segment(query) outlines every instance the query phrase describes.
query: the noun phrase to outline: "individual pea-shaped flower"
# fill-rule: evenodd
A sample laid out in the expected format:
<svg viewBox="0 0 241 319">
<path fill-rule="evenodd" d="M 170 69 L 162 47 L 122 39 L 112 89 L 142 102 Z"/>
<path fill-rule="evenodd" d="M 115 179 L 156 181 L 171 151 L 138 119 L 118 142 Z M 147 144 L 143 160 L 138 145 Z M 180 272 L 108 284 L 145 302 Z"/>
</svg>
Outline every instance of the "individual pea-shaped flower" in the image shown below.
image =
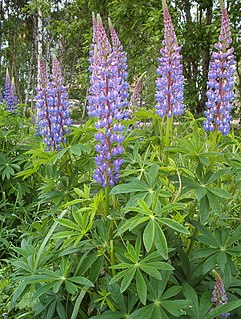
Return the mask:
<svg viewBox="0 0 241 319">
<path fill-rule="evenodd" d="M 234 48 L 229 46 L 232 42 L 228 14 L 226 9 L 222 1 L 220 1 L 221 6 L 222 18 L 221 30 L 219 38 L 219 42 L 215 44 L 216 51 L 212 52 L 211 60 L 209 69 L 207 87 L 208 85 L 207 95 L 206 110 L 204 113 L 206 119 L 204 123 L 204 129 L 208 131 L 212 131 L 216 130 L 221 132 L 223 135 L 227 135 L 230 130 L 230 123 L 231 117 L 230 112 L 232 108 L 232 101 L 234 94 L 233 90 L 234 88 L 234 75 L 235 71 L 234 52 Z"/>
<path fill-rule="evenodd" d="M 160 51 L 161 56 L 158 60 L 159 64 L 160 64 L 157 70 L 159 76 L 156 80 L 157 91 L 155 96 L 156 96 L 157 105 L 156 106 L 156 113 L 162 117 L 166 115 L 170 117 L 173 115 L 177 116 L 183 113 L 184 107 L 183 101 L 184 99 L 184 80 L 181 61 L 182 57 L 180 53 L 181 47 L 177 45 L 177 40 L 176 36 L 169 11 L 165 0 L 162 1 L 163 6 L 164 26 L 164 36 L 163 47 Z"/>
</svg>

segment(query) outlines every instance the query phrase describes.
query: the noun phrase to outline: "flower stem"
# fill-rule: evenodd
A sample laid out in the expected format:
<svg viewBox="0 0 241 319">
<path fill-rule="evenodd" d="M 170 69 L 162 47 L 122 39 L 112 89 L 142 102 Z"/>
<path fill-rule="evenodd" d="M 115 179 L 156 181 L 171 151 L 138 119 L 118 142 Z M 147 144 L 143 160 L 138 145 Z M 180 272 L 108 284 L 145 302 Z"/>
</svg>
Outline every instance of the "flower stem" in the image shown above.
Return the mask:
<svg viewBox="0 0 241 319">
<path fill-rule="evenodd" d="M 108 216 L 110 211 L 110 194 L 109 196 L 110 192 L 110 186 L 109 183 L 105 189 L 105 205 L 106 203 L 105 212 L 105 216 Z"/>
<path fill-rule="evenodd" d="M 210 151 L 214 151 L 216 147 L 218 138 L 219 132 L 220 131 L 217 130 L 213 131 L 211 135 L 209 136 L 211 136 L 210 147 Z"/>
<path fill-rule="evenodd" d="M 167 117 L 166 134 L 165 136 L 164 147 L 167 148 L 170 146 L 170 136 L 172 132 L 173 120 L 173 116 L 169 117 Z M 169 153 L 167 150 L 165 153 L 165 164 L 169 163 L 168 162 Z"/>
</svg>

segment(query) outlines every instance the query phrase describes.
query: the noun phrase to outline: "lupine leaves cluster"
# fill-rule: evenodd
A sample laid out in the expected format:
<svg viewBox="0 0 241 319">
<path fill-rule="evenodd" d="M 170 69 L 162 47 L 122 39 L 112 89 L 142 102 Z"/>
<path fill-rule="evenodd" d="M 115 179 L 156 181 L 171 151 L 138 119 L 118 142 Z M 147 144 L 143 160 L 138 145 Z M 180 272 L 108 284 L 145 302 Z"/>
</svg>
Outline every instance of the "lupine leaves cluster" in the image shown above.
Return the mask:
<svg viewBox="0 0 241 319">
<path fill-rule="evenodd" d="M 234 55 L 227 11 L 221 1 L 222 26 L 218 43 L 214 46 L 210 66 L 205 117 L 196 119 L 189 111 L 184 99 L 184 82 L 181 52 L 166 1 L 163 0 L 164 41 L 160 45 L 160 57 L 157 62 L 156 97 L 156 107 L 151 110 L 139 103 L 141 86 L 145 73 L 139 77 L 131 95 L 128 77 L 127 56 L 111 20 L 102 20 L 99 14 L 93 14 L 93 34 L 89 57 L 90 86 L 87 95 L 87 113 L 83 123 L 72 124 L 68 92 L 59 60 L 53 55 L 50 75 L 43 58 L 40 59 L 36 97 L 36 126 L 25 116 L 12 114 L 5 106 L 5 102 L 0 105 L 0 165 L 1 187 L 0 210 L 0 266 L 0 316 L 9 319 L 31 318 L 54 319 L 139 319 L 202 319 L 241 318 L 241 279 L 240 274 L 241 240 L 240 207 L 241 185 L 240 127 L 230 123 L 234 84 Z M 13 84 L 8 77 L 8 92 Z"/>
</svg>

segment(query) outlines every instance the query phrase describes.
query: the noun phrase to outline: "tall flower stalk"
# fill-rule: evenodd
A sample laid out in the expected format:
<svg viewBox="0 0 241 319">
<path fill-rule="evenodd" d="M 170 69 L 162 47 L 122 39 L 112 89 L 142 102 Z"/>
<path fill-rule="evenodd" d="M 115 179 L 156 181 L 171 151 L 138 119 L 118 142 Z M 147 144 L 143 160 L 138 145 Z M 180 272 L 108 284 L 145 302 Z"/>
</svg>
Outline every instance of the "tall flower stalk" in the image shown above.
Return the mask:
<svg viewBox="0 0 241 319">
<path fill-rule="evenodd" d="M 64 80 L 59 62 L 55 56 L 53 56 L 52 63 L 52 72 L 51 76 L 48 75 L 43 58 L 40 58 L 39 65 L 39 72 L 37 93 L 36 97 L 37 115 L 37 129 L 39 133 L 43 138 L 43 142 L 45 143 L 47 151 L 51 150 L 58 150 L 61 148 L 61 144 L 66 142 L 64 135 L 68 130 L 67 126 L 71 125 L 71 120 L 69 116 L 69 106 L 67 89 L 64 85 Z"/>
<path fill-rule="evenodd" d="M 11 81 L 10 75 L 8 70 L 7 68 L 6 75 L 4 90 L 4 97 L 6 102 L 7 108 L 8 111 L 10 112 L 17 113 L 17 106 L 18 102 L 15 85 L 14 78 Z"/>
<path fill-rule="evenodd" d="M 88 100 L 89 102 L 87 107 L 89 116 L 97 118 L 95 125 L 98 131 L 95 137 L 98 142 L 96 146 L 96 150 L 99 154 L 94 158 L 97 166 L 94 172 L 94 179 L 105 188 L 112 186 L 119 181 L 119 172 L 120 168 L 123 163 L 122 155 L 124 150 L 121 144 L 123 141 L 122 132 L 124 128 L 120 122 L 123 118 L 125 113 L 125 109 L 128 103 L 128 90 L 127 73 L 126 54 L 123 49 L 116 32 L 109 20 L 111 38 L 112 42 L 110 43 L 105 31 L 100 15 L 93 16 L 93 42 L 90 53 L 90 66 L 89 70 L 91 71 L 89 93 Z"/>
<path fill-rule="evenodd" d="M 213 274 L 215 278 L 216 281 L 213 289 L 211 301 L 213 302 L 214 308 L 227 303 L 228 302 L 228 298 L 226 294 L 223 282 L 219 274 L 214 270 L 213 269 Z M 230 317 L 230 313 L 225 313 L 215 318 L 216 319 L 221 319 L 228 318 Z"/>
<path fill-rule="evenodd" d="M 184 107 L 183 101 L 184 99 L 184 78 L 182 72 L 182 66 L 181 61 L 182 57 L 180 53 L 181 47 L 177 45 L 177 40 L 176 36 L 167 4 L 165 0 L 163 0 L 162 3 L 163 7 L 164 25 L 164 34 L 163 47 L 160 51 L 161 56 L 158 60 L 159 64 L 160 64 L 157 70 L 157 74 L 160 76 L 156 80 L 157 91 L 155 96 L 156 96 L 157 105 L 156 106 L 156 113 L 162 117 L 166 115 L 171 118 L 173 115 L 177 116 L 183 113 Z"/>
<path fill-rule="evenodd" d="M 220 0 L 222 19 L 221 30 L 218 43 L 214 46 L 216 50 L 212 52 L 207 84 L 208 88 L 207 95 L 208 100 L 206 103 L 207 110 L 203 113 L 206 117 L 204 124 L 204 129 L 208 131 L 216 131 L 220 132 L 224 135 L 228 134 L 230 130 L 230 123 L 231 117 L 230 112 L 232 108 L 232 101 L 234 94 L 233 90 L 234 86 L 234 75 L 235 71 L 234 60 L 234 48 L 230 46 L 232 42 L 230 28 L 228 13 L 222 0 Z"/>
</svg>

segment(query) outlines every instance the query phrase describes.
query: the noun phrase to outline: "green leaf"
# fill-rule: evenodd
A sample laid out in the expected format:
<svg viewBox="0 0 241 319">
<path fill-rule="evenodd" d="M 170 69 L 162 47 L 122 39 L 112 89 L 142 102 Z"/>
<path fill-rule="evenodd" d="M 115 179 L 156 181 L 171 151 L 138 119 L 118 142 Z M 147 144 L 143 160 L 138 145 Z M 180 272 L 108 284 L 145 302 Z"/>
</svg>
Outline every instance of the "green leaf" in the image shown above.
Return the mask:
<svg viewBox="0 0 241 319">
<path fill-rule="evenodd" d="M 160 209 L 157 215 L 161 215 L 165 212 L 172 211 L 180 210 L 184 208 L 184 204 L 180 203 L 171 203 L 166 205 Z"/>
<path fill-rule="evenodd" d="M 155 236 L 154 241 L 156 248 L 159 253 L 164 259 L 168 259 L 168 250 L 167 241 L 165 236 L 160 226 L 156 223 L 155 224 L 156 228 L 155 229 Z"/>
<path fill-rule="evenodd" d="M 221 210 L 220 203 L 219 205 L 218 197 L 208 190 L 207 193 L 207 195 L 209 203 L 210 206 L 215 213 L 220 214 Z"/>
<path fill-rule="evenodd" d="M 52 289 L 55 284 L 56 283 L 48 283 L 48 284 L 41 286 L 39 286 L 41 287 L 37 289 L 33 296 L 33 299 L 37 299 L 38 298 L 44 294 L 48 291 Z M 62 285 L 62 280 L 61 283 Z"/>
<path fill-rule="evenodd" d="M 223 189 L 219 188 L 209 188 L 207 189 L 215 195 L 223 199 L 228 199 L 232 198 L 232 195 L 230 193 Z"/>
<path fill-rule="evenodd" d="M 206 195 L 207 191 L 205 187 L 197 187 L 196 192 L 196 197 L 198 201 L 200 200 Z"/>
<path fill-rule="evenodd" d="M 77 230 L 79 233 L 81 230 L 78 226 L 77 224 L 70 220 L 62 218 L 63 219 L 56 219 L 56 223 L 57 222 L 61 225 L 71 229 Z"/>
<path fill-rule="evenodd" d="M 162 278 L 160 271 L 159 272 L 156 268 L 149 265 L 147 265 L 143 263 L 144 264 L 140 264 L 140 269 L 152 277 L 157 278 L 155 279 L 161 280 Z"/>
<path fill-rule="evenodd" d="M 90 318 L 93 319 L 123 319 L 123 313 L 121 313 L 117 311 L 115 312 L 108 310 L 109 311 L 105 311 L 103 314 L 92 317 Z"/>
<path fill-rule="evenodd" d="M 192 302 L 192 309 L 194 314 L 198 317 L 198 299 L 197 295 L 195 291 L 190 285 L 186 284 L 184 284 L 182 288 L 183 289 L 183 293 L 187 300 L 191 300 Z"/>
<path fill-rule="evenodd" d="M 146 226 L 143 233 L 143 242 L 146 250 L 148 253 L 151 249 L 152 248 L 155 236 L 155 223 L 154 219 L 150 219 L 150 220 Z"/>
<path fill-rule="evenodd" d="M 217 255 L 218 253 L 215 254 L 206 259 L 204 263 L 203 262 L 203 266 L 202 269 L 204 274 L 207 273 L 213 269 L 214 269 L 217 261 Z"/>
<path fill-rule="evenodd" d="M 182 289 L 182 287 L 180 286 L 174 286 L 170 287 L 167 291 L 166 290 L 162 296 L 162 300 L 169 299 L 177 295 Z"/>
<path fill-rule="evenodd" d="M 185 308 L 186 308 L 191 305 L 190 301 L 184 300 L 162 300 L 161 303 L 162 307 L 166 310 L 171 314 L 176 317 L 178 317 L 184 314 L 185 314 Z"/>
<path fill-rule="evenodd" d="M 75 276 L 73 277 L 69 277 L 68 280 L 72 282 L 77 283 L 81 285 L 84 285 L 89 287 L 93 287 L 94 285 L 91 281 L 86 278 L 79 276 Z"/>
<path fill-rule="evenodd" d="M 77 286 L 71 282 L 67 279 L 66 281 L 65 279 L 65 287 L 68 293 L 72 294 L 73 295 L 77 294 L 78 290 Z"/>
<path fill-rule="evenodd" d="M 212 309 L 205 317 L 204 319 L 211 319 L 213 318 L 229 312 L 239 307 L 241 307 L 241 299 L 238 300 L 230 301 L 227 303 L 217 307 L 217 308 Z"/>
<path fill-rule="evenodd" d="M 129 269 L 126 269 L 118 273 L 111 279 L 109 283 L 110 285 L 114 283 L 124 277 L 129 271 Z"/>
<path fill-rule="evenodd" d="M 227 256 L 225 252 L 221 251 L 222 252 L 217 253 L 217 262 L 218 266 L 222 272 L 224 272 L 226 265 L 227 260 Z"/>
<path fill-rule="evenodd" d="M 137 179 L 133 181 L 126 184 L 121 184 L 116 186 L 111 190 L 110 195 L 123 194 L 128 193 L 141 192 L 145 192 L 149 190 L 149 186 L 144 182 Z"/>
<path fill-rule="evenodd" d="M 147 294 L 147 287 L 145 281 L 141 272 L 139 269 L 137 269 L 136 274 L 136 283 L 137 293 L 142 303 L 143 304 L 145 305 L 146 304 Z"/>
<path fill-rule="evenodd" d="M 154 319 L 152 315 L 155 308 L 155 306 L 154 304 L 150 304 L 150 305 L 145 306 L 133 312 L 128 318 L 129 319 Z M 156 317 L 155 319 L 157 319 Z"/>
<path fill-rule="evenodd" d="M 24 281 L 22 281 L 18 286 L 14 292 L 11 302 L 10 309 L 13 309 L 14 306 L 19 297 L 20 297 L 26 288 L 27 287 L 27 283 Z"/>
<path fill-rule="evenodd" d="M 228 241 L 227 245 L 229 246 L 235 243 L 237 243 L 235 242 L 241 239 L 241 226 L 240 224 L 232 234 L 229 240 Z"/>
<path fill-rule="evenodd" d="M 190 234 L 189 232 L 183 225 L 176 221 L 172 219 L 168 218 L 161 217 L 163 218 L 158 218 L 158 220 L 162 223 L 178 232 L 182 232 L 181 233 L 189 235 Z"/>
<path fill-rule="evenodd" d="M 60 319 L 67 319 L 65 309 L 62 303 L 58 301 L 57 303 L 56 310 L 58 315 Z"/>
<path fill-rule="evenodd" d="M 82 153 L 89 153 L 91 152 L 91 148 L 83 144 L 75 144 L 71 146 L 70 147 L 70 151 L 73 155 L 77 155 L 78 156 L 82 155 Z"/>
<path fill-rule="evenodd" d="M 154 187 L 155 185 L 155 181 L 158 175 L 159 166 L 157 164 L 153 164 L 148 171 L 146 176 L 148 183 L 151 186 L 149 187 Z"/>
<path fill-rule="evenodd" d="M 121 284 L 121 288 L 120 290 L 122 294 L 129 286 L 136 272 L 136 267 L 131 268 L 133 269 L 128 269 L 128 271 L 124 277 L 123 278 Z"/>
<path fill-rule="evenodd" d="M 208 200 L 207 195 L 203 197 L 200 201 L 200 207 L 199 211 L 200 219 L 201 224 L 204 224 L 207 219 L 209 215 L 209 204 Z"/>
<path fill-rule="evenodd" d="M 80 293 L 78 297 L 75 302 L 73 311 L 71 317 L 71 319 L 76 319 L 79 313 L 80 306 L 83 299 L 85 295 L 86 291 L 85 290 L 85 286 L 84 288 Z"/>
</svg>

